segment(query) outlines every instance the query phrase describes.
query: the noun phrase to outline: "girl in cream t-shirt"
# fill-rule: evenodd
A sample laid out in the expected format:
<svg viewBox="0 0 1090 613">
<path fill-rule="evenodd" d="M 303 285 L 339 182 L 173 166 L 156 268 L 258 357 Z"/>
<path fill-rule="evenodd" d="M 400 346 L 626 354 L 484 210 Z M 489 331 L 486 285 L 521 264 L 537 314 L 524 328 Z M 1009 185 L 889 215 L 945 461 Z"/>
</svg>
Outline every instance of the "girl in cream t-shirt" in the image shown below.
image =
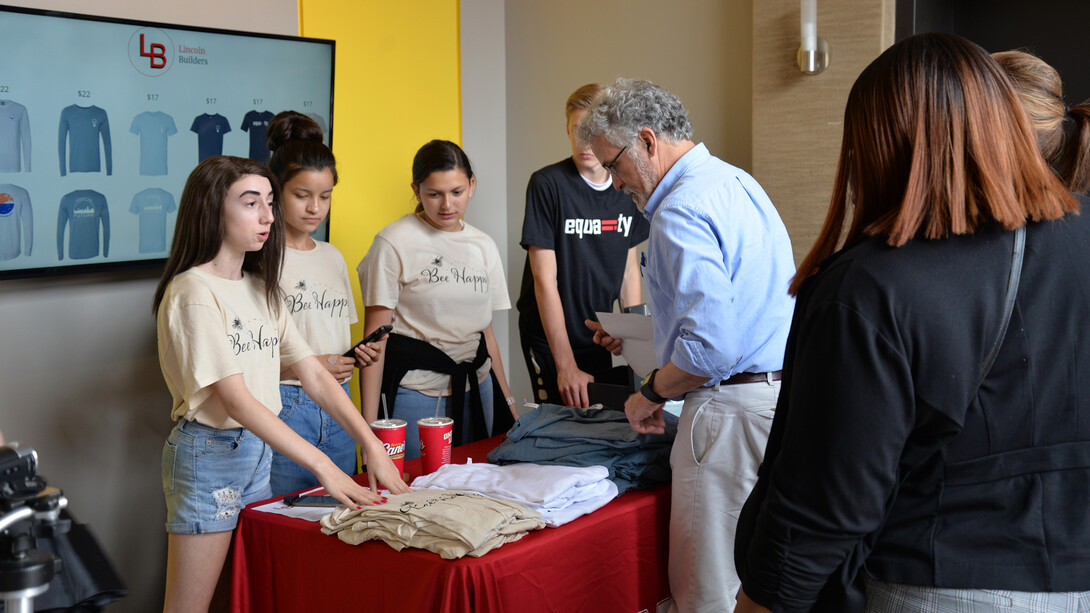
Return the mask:
<svg viewBox="0 0 1090 613">
<path fill-rule="evenodd" d="M 472 362 L 484 342 L 489 356 L 474 373 L 480 392 L 480 404 L 473 402 L 470 391 L 462 398 L 452 397 L 451 375 L 424 369 L 409 369 L 401 380 L 393 402 L 393 417 L 407 421 L 405 459 L 419 456 L 418 419 L 439 412 L 467 424 L 473 411 L 480 411 L 490 432 L 494 421 L 489 370 L 493 371 L 513 415 L 515 403 L 509 389 L 492 328 L 492 311 L 511 308 L 498 250 L 492 238 L 462 220 L 476 182 L 467 156 L 454 142 L 433 140 L 422 147 L 414 159 L 412 189 L 419 203 L 416 212 L 398 219 L 381 231 L 358 268 L 365 307 L 365 333 L 389 322 L 395 334 L 425 342 L 439 350 L 456 364 Z M 389 349 L 378 358 L 382 367 L 365 369 L 361 376 L 361 399 L 365 417 L 370 421 L 377 416 L 383 374 Z M 463 438 L 454 445 L 470 442 L 470 428 L 462 427 Z M 413 360 L 411 356 L 395 356 L 390 360 Z M 456 415 L 458 405 L 464 408 Z"/>
</svg>

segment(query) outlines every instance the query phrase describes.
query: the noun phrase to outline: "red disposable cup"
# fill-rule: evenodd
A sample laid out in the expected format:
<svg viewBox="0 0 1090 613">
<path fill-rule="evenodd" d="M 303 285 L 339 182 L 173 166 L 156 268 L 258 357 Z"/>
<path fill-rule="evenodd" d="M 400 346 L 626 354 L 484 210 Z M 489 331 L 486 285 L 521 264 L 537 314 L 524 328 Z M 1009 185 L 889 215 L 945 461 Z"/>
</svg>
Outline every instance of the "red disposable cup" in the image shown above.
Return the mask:
<svg viewBox="0 0 1090 613">
<path fill-rule="evenodd" d="M 422 474 L 429 474 L 437 470 L 442 466 L 451 463 L 452 433 L 453 419 L 446 417 L 428 417 L 417 421 L 420 439 Z"/>
<path fill-rule="evenodd" d="M 381 419 L 369 424 L 372 430 L 385 447 L 388 456 L 394 463 L 399 475 L 403 474 L 407 422 L 400 419 Z"/>
</svg>

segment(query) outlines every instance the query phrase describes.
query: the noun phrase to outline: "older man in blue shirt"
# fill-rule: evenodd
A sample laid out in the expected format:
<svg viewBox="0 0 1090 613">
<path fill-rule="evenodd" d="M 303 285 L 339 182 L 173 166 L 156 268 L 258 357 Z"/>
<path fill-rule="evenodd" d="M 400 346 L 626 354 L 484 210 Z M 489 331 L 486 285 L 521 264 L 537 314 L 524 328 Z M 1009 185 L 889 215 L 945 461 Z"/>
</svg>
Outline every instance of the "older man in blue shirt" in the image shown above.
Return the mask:
<svg viewBox="0 0 1090 613">
<path fill-rule="evenodd" d="M 674 602 L 681 611 L 732 611 L 740 584 L 733 563 L 734 533 L 739 513 L 757 477 L 780 388 L 780 374 L 794 302 L 786 290 L 795 271 L 789 237 L 779 215 L 760 185 L 747 173 L 711 155 L 703 144 L 694 144 L 687 112 L 678 97 L 650 82 L 621 79 L 601 93 L 578 126 L 578 134 L 613 176 L 614 187 L 630 194 L 651 225 L 645 271 L 659 367 L 627 401 L 624 409 L 635 432 L 663 432 L 662 406 L 668 398 L 686 399 L 670 461 L 673 471 L 669 573 Z M 611 336 L 597 323 L 588 321 L 597 342 L 618 354 L 622 340 Z"/>
</svg>

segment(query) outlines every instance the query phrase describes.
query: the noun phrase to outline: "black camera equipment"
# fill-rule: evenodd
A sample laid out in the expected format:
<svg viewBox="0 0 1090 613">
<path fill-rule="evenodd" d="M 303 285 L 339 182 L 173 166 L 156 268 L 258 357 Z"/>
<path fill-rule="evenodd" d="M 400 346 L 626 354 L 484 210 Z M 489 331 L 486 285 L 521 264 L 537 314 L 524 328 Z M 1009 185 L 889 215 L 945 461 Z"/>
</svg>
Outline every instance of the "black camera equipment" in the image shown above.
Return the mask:
<svg viewBox="0 0 1090 613">
<path fill-rule="evenodd" d="M 4 604 L 4 613 L 30 613 L 33 609 L 33 599 L 46 591 L 52 579 L 61 570 L 61 558 L 50 554 L 36 551 L 38 538 L 53 538 L 68 531 L 71 526 L 70 520 L 61 518 L 61 510 L 67 506 L 67 500 L 60 490 L 47 486 L 44 480 L 36 474 L 38 463 L 37 453 L 31 447 L 16 442 L 0 448 L 0 597 Z"/>
</svg>

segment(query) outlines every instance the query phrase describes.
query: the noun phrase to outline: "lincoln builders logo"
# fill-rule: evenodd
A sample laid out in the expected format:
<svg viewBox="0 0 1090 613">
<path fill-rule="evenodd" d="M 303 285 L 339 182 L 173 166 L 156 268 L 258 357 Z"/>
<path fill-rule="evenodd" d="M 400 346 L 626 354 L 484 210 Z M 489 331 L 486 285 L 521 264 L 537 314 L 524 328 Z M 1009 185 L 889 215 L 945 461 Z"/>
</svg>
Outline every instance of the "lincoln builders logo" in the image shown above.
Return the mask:
<svg viewBox="0 0 1090 613">
<path fill-rule="evenodd" d="M 131 36 L 128 45 L 128 54 L 130 61 L 135 69 L 142 74 L 153 77 L 162 75 L 170 69 L 175 63 L 175 51 L 173 43 L 167 34 L 161 29 L 149 27 L 142 27 L 135 30 Z"/>
</svg>

